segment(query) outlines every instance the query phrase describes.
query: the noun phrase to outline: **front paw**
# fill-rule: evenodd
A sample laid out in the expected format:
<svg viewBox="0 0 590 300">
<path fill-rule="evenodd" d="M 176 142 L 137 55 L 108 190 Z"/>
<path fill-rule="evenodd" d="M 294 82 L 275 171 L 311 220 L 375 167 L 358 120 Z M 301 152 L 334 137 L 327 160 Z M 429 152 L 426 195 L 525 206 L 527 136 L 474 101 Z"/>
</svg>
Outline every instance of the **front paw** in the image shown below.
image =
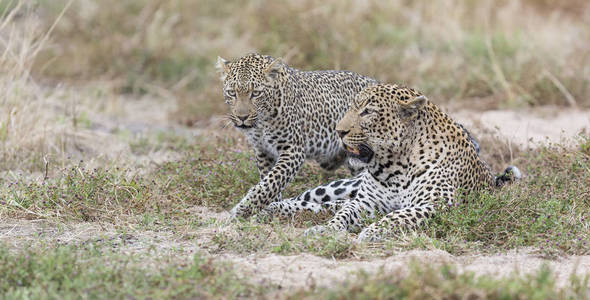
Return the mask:
<svg viewBox="0 0 590 300">
<path fill-rule="evenodd" d="M 268 223 L 271 221 L 272 221 L 274 215 L 271 210 L 270 212 L 268 209 L 263 209 L 256 214 L 256 221 L 259 223 Z"/>
<path fill-rule="evenodd" d="M 251 209 L 248 203 L 244 203 L 244 201 L 241 201 L 241 202 L 234 206 L 230 211 L 231 219 L 244 218 L 245 218 L 249 217 L 252 213 L 251 214 Z"/>
<path fill-rule="evenodd" d="M 261 211 L 264 212 L 266 214 L 273 216 L 277 215 L 281 210 L 281 202 L 275 202 L 271 203 L 265 208 Z"/>
<path fill-rule="evenodd" d="M 381 231 L 375 224 L 372 224 L 361 231 L 358 236 L 356 242 L 359 243 L 368 243 L 377 242 L 382 240 L 382 236 Z"/>
<path fill-rule="evenodd" d="M 270 204 L 265 208 L 259 211 L 256 216 L 258 222 L 263 223 L 267 223 L 272 220 L 273 217 L 283 217 L 282 213 L 281 212 L 281 203 L 279 202 L 274 202 Z"/>
</svg>

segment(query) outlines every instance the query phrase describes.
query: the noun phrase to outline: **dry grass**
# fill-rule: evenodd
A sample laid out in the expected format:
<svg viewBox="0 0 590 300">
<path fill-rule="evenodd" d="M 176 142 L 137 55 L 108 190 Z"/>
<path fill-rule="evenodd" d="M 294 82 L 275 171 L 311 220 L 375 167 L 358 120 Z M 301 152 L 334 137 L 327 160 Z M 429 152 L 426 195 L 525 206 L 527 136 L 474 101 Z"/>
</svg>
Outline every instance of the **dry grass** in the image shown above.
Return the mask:
<svg viewBox="0 0 590 300">
<path fill-rule="evenodd" d="M 92 168 L 116 161 L 122 165 L 142 159 L 134 156 L 131 148 L 147 138 L 137 133 L 167 129 L 165 124 L 168 112 L 175 104 L 162 101 L 162 97 L 147 95 L 140 97 L 131 97 L 119 94 L 109 81 L 80 82 L 75 86 L 58 83 L 48 84 L 51 78 L 34 76 L 32 70 L 41 64 L 51 64 L 54 58 L 44 61 L 40 57 L 51 48 L 52 41 L 50 37 L 54 33 L 57 25 L 64 21 L 63 14 L 68 11 L 67 5 L 58 9 L 49 18 L 34 2 L 20 1 L 0 1 L 0 56 L 0 145 L 0 181 L 40 180 L 57 174 L 62 170 L 83 160 L 85 166 Z M 159 109 L 147 110 L 145 106 L 155 107 Z"/>
<path fill-rule="evenodd" d="M 3 56 L 0 60 L 0 141 L 0 159 L 1 163 L 0 180 L 18 180 L 15 174 L 19 173 L 41 178 L 54 173 L 56 169 L 62 168 L 74 161 L 102 156 L 107 151 L 96 151 L 105 145 L 105 136 L 98 135 L 90 130 L 91 123 L 89 116 L 99 110 L 102 98 L 95 93 L 103 88 L 97 86 L 91 91 L 83 89 L 74 91 L 61 86 L 47 88 L 31 76 L 31 69 L 37 57 L 47 46 L 49 36 L 54 27 L 43 26 L 44 21 L 31 14 L 32 7 L 24 2 L 13 2 L 15 7 L 11 10 L 7 11 L 0 24 L 0 52 Z M 55 25 L 61 20 L 61 14 L 52 19 Z M 116 150 L 118 145 L 111 145 L 112 149 Z"/>
<path fill-rule="evenodd" d="M 438 103 L 448 103 L 475 109 L 551 105 L 590 107 L 588 98 L 590 73 L 586 67 L 590 62 L 590 31 L 587 26 L 590 7 L 585 1 L 569 1 L 565 4 L 545 1 L 492 1 L 476 2 L 447 0 L 443 1 L 384 2 L 378 1 L 315 1 L 245 2 L 227 1 L 222 5 L 208 1 L 127 1 L 123 4 L 116 0 L 93 1 L 78 1 L 59 24 L 53 36 L 55 42 L 35 61 L 35 74 L 71 81 L 101 79 L 115 80 L 120 92 L 169 94 L 178 100 L 179 110 L 172 116 L 183 124 L 190 124 L 209 115 L 223 111 L 218 80 L 213 68 L 216 55 L 234 59 L 252 50 L 285 58 L 293 66 L 303 69 L 347 69 L 375 77 L 385 82 L 403 83 L 422 90 Z M 44 16 L 52 16 L 58 13 L 53 2 L 51 6 L 40 5 Z"/>
</svg>

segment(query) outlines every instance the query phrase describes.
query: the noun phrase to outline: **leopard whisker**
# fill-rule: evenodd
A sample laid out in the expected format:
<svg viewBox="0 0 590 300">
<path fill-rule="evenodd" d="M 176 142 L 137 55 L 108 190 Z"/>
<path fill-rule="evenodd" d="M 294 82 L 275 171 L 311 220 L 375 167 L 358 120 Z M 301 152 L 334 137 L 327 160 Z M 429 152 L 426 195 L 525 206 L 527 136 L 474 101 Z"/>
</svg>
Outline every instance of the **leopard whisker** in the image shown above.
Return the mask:
<svg viewBox="0 0 590 300">
<path fill-rule="evenodd" d="M 228 120 L 225 122 L 226 123 L 222 125 L 222 129 L 225 129 L 232 124 L 232 121 L 230 120 Z"/>
</svg>

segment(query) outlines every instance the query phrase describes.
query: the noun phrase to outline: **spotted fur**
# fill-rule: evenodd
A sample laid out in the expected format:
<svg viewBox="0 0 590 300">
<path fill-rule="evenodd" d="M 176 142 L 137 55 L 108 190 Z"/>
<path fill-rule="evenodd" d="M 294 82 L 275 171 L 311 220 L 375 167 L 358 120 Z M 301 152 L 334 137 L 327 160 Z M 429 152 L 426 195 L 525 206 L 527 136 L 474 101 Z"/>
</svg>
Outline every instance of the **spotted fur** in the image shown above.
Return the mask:
<svg viewBox="0 0 590 300">
<path fill-rule="evenodd" d="M 355 95 L 367 86 L 378 83 L 374 79 L 346 71 L 301 71 L 291 67 L 277 59 L 257 54 L 251 54 L 230 62 L 218 57 L 217 67 L 221 75 L 225 100 L 230 106 L 230 119 L 245 135 L 249 144 L 254 150 L 260 175 L 260 182 L 250 189 L 244 197 L 232 210 L 233 216 L 248 216 L 259 211 L 272 202 L 280 200 L 280 194 L 297 173 L 306 159 L 316 160 L 323 168 L 330 170 L 335 169 L 345 162 L 347 155 L 335 130 L 336 123 L 343 117 Z"/>
<path fill-rule="evenodd" d="M 399 227 L 419 225 L 436 212 L 437 208 L 454 204 L 460 190 L 466 193 L 479 191 L 483 188 L 497 186 L 520 177 L 520 172 L 516 167 L 510 166 L 502 176 L 495 177 L 488 166 L 480 157 L 469 133 L 425 97 L 413 89 L 384 84 L 379 84 L 365 89 L 357 95 L 349 110 L 336 127 L 345 147 L 353 157 L 363 163 L 367 169 L 353 179 L 339 180 L 305 192 L 298 197 L 271 204 L 265 211 L 273 215 L 290 216 L 301 210 L 321 211 L 326 203 L 339 205 L 339 209 L 327 225 L 310 228 L 307 233 L 321 232 L 325 230 L 350 230 L 361 227 L 363 217 L 385 216 L 363 229 L 358 240 L 375 240 Z"/>
</svg>

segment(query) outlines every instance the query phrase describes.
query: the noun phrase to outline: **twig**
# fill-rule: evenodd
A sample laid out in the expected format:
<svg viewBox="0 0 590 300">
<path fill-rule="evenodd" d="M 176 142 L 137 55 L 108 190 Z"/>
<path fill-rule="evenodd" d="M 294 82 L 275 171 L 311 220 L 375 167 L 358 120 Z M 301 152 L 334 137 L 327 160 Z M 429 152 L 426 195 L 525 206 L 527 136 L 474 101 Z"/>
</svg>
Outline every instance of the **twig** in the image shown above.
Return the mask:
<svg viewBox="0 0 590 300">
<path fill-rule="evenodd" d="M 45 155 L 43 158 L 45 165 L 44 180 L 45 182 L 48 178 L 48 169 L 49 161 L 48 163 L 47 158 Z"/>
<path fill-rule="evenodd" d="M 39 52 L 43 49 L 45 44 L 49 38 L 49 37 L 59 22 L 63 17 L 67 11 L 74 1 L 70 0 L 66 4 L 54 22 L 43 36 L 39 42 L 38 43 L 35 50 L 33 52 L 32 57 L 36 57 Z"/>
<path fill-rule="evenodd" d="M 573 96 L 561 82 L 551 73 L 546 69 L 543 70 L 543 75 L 549 79 L 558 89 L 564 96 L 567 101 L 568 105 L 572 107 L 577 107 L 577 102 Z"/>
</svg>

